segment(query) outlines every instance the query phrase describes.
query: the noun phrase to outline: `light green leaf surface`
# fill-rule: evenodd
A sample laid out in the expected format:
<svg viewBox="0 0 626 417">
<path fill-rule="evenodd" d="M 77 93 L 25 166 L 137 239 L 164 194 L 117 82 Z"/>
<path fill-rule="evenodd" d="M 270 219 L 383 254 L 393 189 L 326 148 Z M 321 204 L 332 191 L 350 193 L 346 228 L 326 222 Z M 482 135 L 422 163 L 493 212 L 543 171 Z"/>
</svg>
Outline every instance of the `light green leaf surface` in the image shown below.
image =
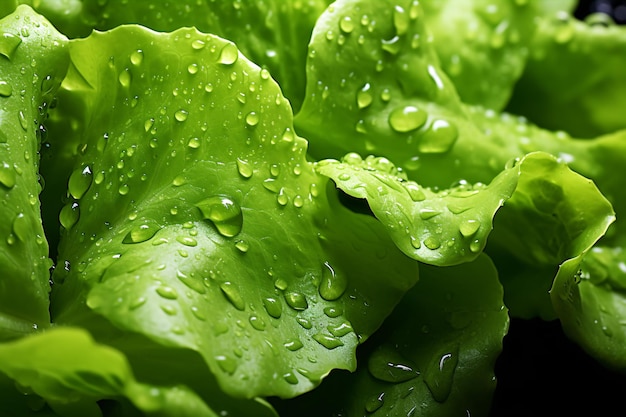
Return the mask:
<svg viewBox="0 0 626 417">
<path fill-rule="evenodd" d="M 487 256 L 481 255 L 475 261 L 451 267 L 422 266 L 420 280 L 408 293 L 378 333 L 362 347 L 359 369 L 354 374 L 340 373 L 332 375 L 315 392 L 283 404 L 282 417 L 303 415 L 383 416 L 418 416 L 488 415 L 492 395 L 495 389 L 494 364 L 502 348 L 502 340 L 508 329 L 509 318 L 502 300 L 502 288 L 498 280 L 496 269 Z"/>
<path fill-rule="evenodd" d="M 184 386 L 152 386 L 140 383 L 135 379 L 124 355 L 111 347 L 95 343 L 88 333 L 80 328 L 59 328 L 8 343 L 0 344 L 0 372 L 12 378 L 21 391 L 3 391 L 0 398 L 27 397 L 24 406 L 4 411 L 27 416 L 29 411 L 43 410 L 49 416 L 54 409 L 55 415 L 66 417 L 80 416 L 85 417 L 103 415 L 96 401 L 104 399 L 114 400 L 127 398 L 138 409 L 147 415 L 164 416 L 212 417 L 217 415 L 193 392 Z M 5 399 L 0 406 L 1 411 L 4 407 Z"/>
<path fill-rule="evenodd" d="M 38 175 L 39 153 L 43 131 L 41 125 L 45 120 L 50 103 L 63 78 L 69 61 L 65 37 L 54 30 L 50 23 L 26 6 L 22 6 L 16 12 L 0 20 L 0 238 L 0 340 L 17 337 L 49 324 L 49 272 L 52 262 L 48 257 L 48 245 L 42 225 L 39 196 L 42 186 Z"/>
<path fill-rule="evenodd" d="M 531 52 L 527 67 L 517 86 L 508 110 L 514 113 L 523 114 L 542 127 L 555 130 L 564 130 L 575 136 L 589 138 L 626 128 L 626 120 L 622 109 L 626 108 L 626 80 L 623 69 L 626 65 L 626 28 L 612 24 L 606 25 L 603 21 L 594 25 L 593 20 L 580 22 L 567 13 L 562 13 L 542 20 L 531 46 Z"/>
<path fill-rule="evenodd" d="M 63 228 L 52 302 L 55 321 L 88 327 L 100 338 L 108 331 L 91 310 L 124 331 L 141 334 L 161 346 L 189 349 L 201 354 L 225 392 L 237 397 L 293 396 L 313 388 L 332 368 L 355 369 L 354 351 L 358 343 L 373 333 L 409 287 L 417 281 L 417 264 L 397 250 L 378 222 L 368 216 L 357 215 L 342 207 L 327 179 L 315 173 L 306 158 L 306 142 L 294 134 L 290 106 L 267 71 L 250 63 L 231 42 L 187 28 L 170 34 L 153 32 L 138 26 L 127 26 L 71 42 L 72 70 L 64 82 L 56 112 L 77 117 L 65 124 L 66 130 L 50 130 L 51 148 L 74 165 L 68 180 L 68 200 L 59 217 Z M 66 176 L 66 167 L 50 167 L 48 173 Z M 119 349 L 132 348 L 117 340 Z M 74 154 L 63 154 L 70 149 L 79 150 Z"/>
<path fill-rule="evenodd" d="M 463 102 L 480 105 L 495 110 L 502 110 L 507 103 L 515 85 L 526 64 L 529 46 L 535 29 L 535 20 L 537 12 L 537 1 L 532 1 L 452 0 L 444 1 L 433 0 L 422 2 L 426 25 L 433 37 L 433 45 L 440 59 L 442 68 L 454 84 Z"/>
</svg>

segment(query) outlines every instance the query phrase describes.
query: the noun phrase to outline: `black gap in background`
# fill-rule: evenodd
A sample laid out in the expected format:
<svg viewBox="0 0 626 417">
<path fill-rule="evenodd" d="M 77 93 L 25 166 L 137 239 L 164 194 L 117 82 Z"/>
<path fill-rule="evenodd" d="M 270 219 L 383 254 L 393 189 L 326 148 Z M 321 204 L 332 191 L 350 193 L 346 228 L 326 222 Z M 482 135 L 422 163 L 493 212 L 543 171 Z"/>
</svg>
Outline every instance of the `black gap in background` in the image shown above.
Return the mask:
<svg viewBox="0 0 626 417">
<path fill-rule="evenodd" d="M 585 416 L 626 416 L 626 376 L 612 371 L 601 365 L 565 336 L 558 320 L 548 322 L 537 319 L 530 320 L 512 319 L 509 334 L 505 337 L 503 351 L 496 364 L 495 370 L 498 381 L 490 417 Z"/>
</svg>

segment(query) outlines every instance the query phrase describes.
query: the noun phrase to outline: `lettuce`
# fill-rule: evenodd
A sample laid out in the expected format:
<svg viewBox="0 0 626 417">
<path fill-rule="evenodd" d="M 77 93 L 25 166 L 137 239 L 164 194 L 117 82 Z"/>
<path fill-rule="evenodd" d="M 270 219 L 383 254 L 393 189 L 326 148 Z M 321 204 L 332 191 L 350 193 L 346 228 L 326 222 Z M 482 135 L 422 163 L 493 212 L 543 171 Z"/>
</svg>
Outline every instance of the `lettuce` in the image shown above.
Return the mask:
<svg viewBox="0 0 626 417">
<path fill-rule="evenodd" d="M 78 416 L 288 416 L 306 410 L 316 415 L 489 415 L 498 373 L 494 370 L 512 319 L 559 320 L 565 333 L 593 359 L 618 373 L 626 370 L 624 311 L 626 231 L 619 217 L 626 209 L 619 172 L 626 161 L 626 135 L 619 107 L 625 90 L 618 70 L 623 29 L 574 20 L 571 2 L 511 1 L 380 1 L 362 0 L 154 2 L 43 0 L 7 2 L 0 7 L 0 191 L 4 196 L 0 212 L 0 411 L 3 415 Z M 562 61 L 598 66 L 598 71 L 563 73 Z"/>
</svg>

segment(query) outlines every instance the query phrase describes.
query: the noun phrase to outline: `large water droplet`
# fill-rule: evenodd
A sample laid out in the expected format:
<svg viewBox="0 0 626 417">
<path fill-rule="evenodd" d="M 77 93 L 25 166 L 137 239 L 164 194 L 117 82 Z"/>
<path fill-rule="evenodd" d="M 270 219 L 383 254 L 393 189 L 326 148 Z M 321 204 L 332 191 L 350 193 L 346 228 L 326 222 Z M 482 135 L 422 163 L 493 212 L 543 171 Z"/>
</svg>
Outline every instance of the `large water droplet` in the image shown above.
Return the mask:
<svg viewBox="0 0 626 417">
<path fill-rule="evenodd" d="M 126 244 L 140 243 L 148 240 L 152 238 L 162 227 L 154 220 L 146 219 L 140 224 L 135 226 L 127 233 L 122 242 Z"/>
<path fill-rule="evenodd" d="M 281 301 L 277 299 L 272 297 L 268 297 L 263 300 L 263 304 L 268 314 L 272 317 L 277 319 L 281 317 L 282 313 L 282 306 Z"/>
<path fill-rule="evenodd" d="M 350 33 L 354 30 L 355 24 L 354 26 L 354 22 L 350 16 L 345 16 L 340 20 L 339 24 L 340 30 L 345 33 Z"/>
<path fill-rule="evenodd" d="M 319 293 L 325 300 L 332 301 L 338 299 L 346 290 L 348 282 L 344 274 L 337 274 L 333 267 L 327 262 L 325 262 L 322 268 L 322 278 L 319 287 Z"/>
<path fill-rule="evenodd" d="M 427 131 L 423 134 L 418 143 L 418 150 L 423 153 L 440 153 L 447 152 L 454 144 L 458 136 L 458 131 L 455 125 L 443 119 L 438 119 L 433 122 Z"/>
<path fill-rule="evenodd" d="M 465 237 L 469 237 L 473 235 L 477 232 L 480 227 L 480 221 L 473 219 L 467 219 L 462 222 L 459 226 L 460 233 Z"/>
<path fill-rule="evenodd" d="M 4 97 L 8 97 L 12 95 L 12 86 L 8 83 L 5 81 L 0 81 L 0 96 Z"/>
<path fill-rule="evenodd" d="M 227 43 L 222 49 L 219 56 L 218 61 L 221 64 L 227 65 L 231 65 L 235 63 L 238 59 L 238 55 L 239 53 L 237 47 L 231 43 Z"/>
<path fill-rule="evenodd" d="M 295 310 L 300 311 L 304 310 L 308 307 L 308 303 L 306 299 L 305 295 L 299 292 L 292 291 L 285 293 L 285 299 L 288 305 Z"/>
<path fill-rule="evenodd" d="M 80 214 L 79 206 L 77 202 L 72 202 L 65 205 L 61 210 L 59 216 L 59 220 L 61 224 L 64 228 L 68 230 L 74 225 L 75 225 L 79 218 Z"/>
<path fill-rule="evenodd" d="M 120 84 L 124 87 L 128 88 L 130 85 L 131 81 L 131 77 L 130 70 L 127 68 L 120 72 L 120 73 L 118 77 L 118 80 Z"/>
<path fill-rule="evenodd" d="M 177 271 L 176 276 L 183 284 L 195 292 L 199 294 L 206 294 L 206 288 L 204 284 L 201 279 L 196 279 L 193 275 L 189 276 L 180 271 Z"/>
<path fill-rule="evenodd" d="M 0 166 L 0 182 L 5 188 L 10 189 L 14 187 L 16 183 L 16 179 L 17 175 L 15 169 L 7 163 L 3 162 Z"/>
<path fill-rule="evenodd" d="M 245 160 L 238 158 L 237 159 L 237 168 L 240 175 L 245 178 L 250 178 L 253 174 L 253 169 L 249 162 Z"/>
<path fill-rule="evenodd" d="M 391 128 L 397 132 L 403 133 L 418 129 L 419 128 L 424 125 L 428 117 L 426 112 L 414 106 L 405 106 L 394 109 L 389 115 L 388 121 Z"/>
<path fill-rule="evenodd" d="M 76 199 L 80 199 L 86 192 L 92 184 L 93 176 L 90 166 L 86 166 L 81 169 L 77 169 L 73 171 L 69 179 L 68 186 L 68 190 L 71 195 Z"/>
<path fill-rule="evenodd" d="M 367 107 L 372 103 L 373 97 L 371 91 L 371 87 L 369 83 L 366 83 L 357 93 L 357 104 L 360 109 Z"/>
<path fill-rule="evenodd" d="M 142 64 L 144 55 L 143 56 L 143 52 L 140 48 L 131 53 L 130 58 L 131 63 L 136 66 L 140 66 Z"/>
<path fill-rule="evenodd" d="M 176 121 L 182 122 L 186 121 L 188 117 L 188 111 L 184 109 L 179 109 L 179 110 L 175 112 L 174 116 Z"/>
<path fill-rule="evenodd" d="M 413 379 L 420 375 L 415 365 L 401 355 L 394 349 L 383 346 L 374 351 L 370 356 L 368 362 L 368 370 L 373 377 L 382 381 L 394 383 L 399 383 Z"/>
<path fill-rule="evenodd" d="M 170 300 L 174 300 L 178 298 L 178 294 L 174 288 L 166 286 L 161 286 L 156 288 L 156 290 L 157 294 L 163 298 Z"/>
<path fill-rule="evenodd" d="M 235 308 L 241 311 L 245 310 L 245 303 L 238 288 L 232 283 L 227 281 L 220 284 L 220 288 L 227 299 Z"/>
<path fill-rule="evenodd" d="M 21 44 L 22 40 L 20 37 L 10 33 L 3 33 L 0 37 L 0 54 L 4 55 L 7 59 L 12 59 L 13 56 L 18 46 Z"/>
<path fill-rule="evenodd" d="M 326 348 L 331 350 L 344 345 L 344 343 L 338 338 L 334 336 L 325 334 L 313 334 L 313 339 Z"/>
<path fill-rule="evenodd" d="M 209 220 L 213 223 L 220 234 L 226 237 L 232 237 L 236 235 L 241 231 L 243 223 L 243 218 L 240 206 L 229 197 L 220 195 L 216 195 L 208 198 L 202 201 L 196 205 L 202 213 L 205 219 Z"/>
<path fill-rule="evenodd" d="M 27 217 L 23 213 L 19 213 L 13 220 L 12 229 L 13 234 L 20 240 L 23 242 L 27 242 L 29 235 L 29 222 Z"/>
<path fill-rule="evenodd" d="M 380 394 L 370 397 L 365 403 L 365 410 L 369 413 L 373 413 L 378 410 L 383 406 L 384 402 L 385 393 L 381 392 Z"/>
<path fill-rule="evenodd" d="M 297 338 L 288 341 L 283 344 L 284 347 L 291 351 L 296 351 L 302 348 L 303 346 L 302 342 L 298 339 Z"/>
<path fill-rule="evenodd" d="M 219 355 L 215 357 L 216 361 L 221 370 L 229 374 L 233 374 L 236 371 L 237 367 L 237 363 L 235 359 L 229 356 L 225 355 Z"/>
<path fill-rule="evenodd" d="M 424 375 L 424 380 L 434 399 L 439 402 L 445 402 L 451 392 L 454 374 L 458 363 L 458 355 L 459 345 L 454 345 L 453 347 L 439 354 L 435 355 L 434 359 L 425 370 Z"/>
<path fill-rule="evenodd" d="M 394 8 L 393 16 L 394 26 L 395 26 L 397 35 L 402 35 L 406 33 L 409 27 L 410 20 L 408 14 L 401 6 L 397 5 Z"/>
</svg>

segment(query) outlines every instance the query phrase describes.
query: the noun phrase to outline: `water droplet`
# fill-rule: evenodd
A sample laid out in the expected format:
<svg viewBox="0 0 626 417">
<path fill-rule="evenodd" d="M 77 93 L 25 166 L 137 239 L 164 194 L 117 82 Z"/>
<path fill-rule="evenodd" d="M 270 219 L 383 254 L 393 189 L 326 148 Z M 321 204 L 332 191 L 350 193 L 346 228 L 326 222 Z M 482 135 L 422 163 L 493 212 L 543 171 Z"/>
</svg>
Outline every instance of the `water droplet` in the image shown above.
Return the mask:
<svg viewBox="0 0 626 417">
<path fill-rule="evenodd" d="M 441 242 L 436 238 L 432 236 L 428 236 L 423 242 L 426 247 L 431 250 L 435 250 L 439 248 L 441 246 Z"/>
<path fill-rule="evenodd" d="M 349 16 L 345 16 L 340 20 L 339 24 L 340 30 L 345 33 L 351 33 L 354 29 L 354 23 L 351 17 Z"/>
<path fill-rule="evenodd" d="M 0 54 L 4 55 L 7 59 L 12 59 L 13 56 L 18 46 L 21 44 L 22 40 L 19 36 L 6 32 L 0 36 Z"/>
<path fill-rule="evenodd" d="M 404 106 L 393 110 L 389 115 L 388 121 L 391 128 L 397 132 L 403 133 L 418 129 L 419 128 L 424 125 L 428 117 L 426 112 L 414 106 Z"/>
<path fill-rule="evenodd" d="M 253 111 L 246 115 L 245 120 L 247 125 L 252 127 L 257 125 L 259 121 L 259 117 L 257 113 Z"/>
<path fill-rule="evenodd" d="M 337 274 L 333 267 L 327 262 L 325 262 L 322 268 L 322 278 L 319 287 L 319 292 L 322 297 L 323 298 L 328 301 L 332 301 L 338 299 L 346 290 L 348 282 L 344 274 Z"/>
<path fill-rule="evenodd" d="M 388 52 L 393 55 L 396 55 L 400 51 L 401 45 L 399 41 L 401 39 L 397 36 L 395 36 L 388 40 L 382 40 L 382 46 L 381 44 L 382 49 Z M 383 70 L 382 64 L 382 60 L 377 66 L 376 70 L 379 71 Z"/>
<path fill-rule="evenodd" d="M 338 317 L 343 313 L 342 309 L 334 307 L 327 307 L 325 308 L 324 309 L 324 314 L 330 318 L 334 318 Z"/>
<path fill-rule="evenodd" d="M 193 75 L 197 73 L 199 71 L 199 67 L 197 63 L 192 63 L 188 65 L 187 69 L 189 74 Z"/>
<path fill-rule="evenodd" d="M 453 377 L 458 363 L 458 353 L 459 347 L 456 345 L 451 348 L 438 355 L 433 360 L 426 369 L 424 373 L 424 381 L 435 400 L 439 402 L 444 402 L 448 397 L 452 388 Z"/>
<path fill-rule="evenodd" d="M 427 198 L 422 190 L 416 183 L 412 182 L 404 182 L 403 184 L 408 193 L 412 201 L 416 202 L 420 202 L 425 200 Z"/>
<path fill-rule="evenodd" d="M 308 303 L 306 299 L 305 295 L 299 292 L 292 291 L 285 293 L 285 299 L 288 305 L 295 310 L 300 311 L 304 310 L 308 308 Z"/>
<path fill-rule="evenodd" d="M 249 317 L 249 321 L 252 327 L 257 330 L 261 331 L 265 329 L 266 325 L 264 321 L 258 316 L 253 314 Z"/>
<path fill-rule="evenodd" d="M 481 248 L 481 243 L 479 239 L 476 239 L 472 241 L 469 246 L 471 252 L 476 253 L 480 252 Z"/>
<path fill-rule="evenodd" d="M 161 286 L 156 288 L 156 290 L 157 294 L 163 298 L 170 300 L 174 300 L 178 298 L 178 294 L 175 289 L 167 286 Z"/>
<path fill-rule="evenodd" d="M 190 138 L 187 144 L 188 147 L 192 149 L 198 149 L 201 145 L 201 140 L 197 137 L 193 137 L 191 138 Z"/>
<path fill-rule="evenodd" d="M 122 242 L 126 244 L 131 244 L 144 242 L 152 238 L 162 227 L 154 220 L 146 219 L 140 224 L 134 227 L 127 233 Z"/>
<path fill-rule="evenodd" d="M 236 46 L 231 43 L 227 43 L 222 49 L 219 56 L 218 61 L 221 64 L 227 65 L 231 65 L 235 63 L 238 59 L 239 52 Z"/>
<path fill-rule="evenodd" d="M 23 111 L 21 110 L 19 111 L 18 112 L 18 118 L 20 125 L 24 131 L 28 131 L 28 123 L 25 115 Z"/>
<path fill-rule="evenodd" d="M 441 212 L 432 208 L 421 208 L 419 211 L 420 218 L 424 220 L 427 220 L 441 214 Z"/>
<path fill-rule="evenodd" d="M 204 284 L 201 279 L 196 279 L 193 275 L 189 276 L 180 271 L 177 271 L 176 276 L 183 284 L 192 290 L 199 294 L 206 294 L 206 288 Z"/>
<path fill-rule="evenodd" d="M 0 165 L 0 182 L 5 188 L 10 189 L 14 187 L 16 183 L 16 177 L 17 177 L 15 169 L 5 162 Z"/>
<path fill-rule="evenodd" d="M 344 322 L 337 324 L 328 326 L 327 328 L 332 335 L 336 337 L 342 337 L 354 331 L 353 328 L 350 323 Z"/>
<path fill-rule="evenodd" d="M 365 410 L 369 413 L 373 413 L 378 410 L 383 406 L 385 393 L 381 392 L 380 394 L 370 397 L 365 403 Z"/>
<path fill-rule="evenodd" d="M 68 231 L 72 226 L 76 224 L 79 218 L 80 214 L 79 206 L 77 202 L 73 202 L 65 205 L 61 210 L 59 216 L 59 220 L 62 226 Z"/>
<path fill-rule="evenodd" d="M 12 229 L 13 234 L 20 240 L 23 242 L 27 241 L 29 236 L 29 222 L 27 218 L 23 213 L 19 213 L 13 220 Z"/>
<path fill-rule="evenodd" d="M 326 348 L 330 350 L 344 345 L 344 343 L 338 338 L 331 335 L 323 334 L 313 334 L 313 339 Z"/>
<path fill-rule="evenodd" d="M 243 222 L 242 212 L 240 206 L 228 197 L 217 195 L 204 200 L 196 205 L 202 213 L 205 219 L 209 220 L 213 223 L 220 234 L 226 237 L 232 237 L 236 235 L 241 231 Z"/>
<path fill-rule="evenodd" d="M 131 63 L 136 66 L 140 66 L 142 64 L 144 55 L 143 56 L 143 52 L 140 48 L 131 53 L 130 58 Z"/>
<path fill-rule="evenodd" d="M 368 362 L 368 369 L 371 375 L 375 378 L 382 381 L 394 383 L 404 382 L 415 378 L 420 375 L 415 365 L 401 355 L 393 348 L 382 346 L 373 352 L 370 356 Z"/>
<path fill-rule="evenodd" d="M 183 122 L 187 120 L 189 114 L 187 110 L 183 109 L 178 109 L 180 110 L 176 111 L 174 115 L 176 121 L 177 120 L 179 122 Z"/>
<path fill-rule="evenodd" d="M 118 193 L 121 195 L 127 195 L 130 189 L 128 185 L 129 184 L 121 184 L 118 189 Z"/>
<path fill-rule="evenodd" d="M 206 45 L 206 44 L 203 40 L 199 39 L 196 39 L 192 41 L 191 45 L 194 50 L 199 50 L 203 49 Z"/>
<path fill-rule="evenodd" d="M 220 288 L 227 299 L 235 308 L 241 311 L 245 310 L 245 303 L 237 287 L 232 283 L 227 281 L 220 284 Z"/>
<path fill-rule="evenodd" d="M 297 376 L 292 372 L 288 372 L 283 375 L 283 377 L 287 383 L 294 385 L 298 384 L 299 381 L 298 380 Z"/>
<path fill-rule="evenodd" d="M 245 253 L 249 250 L 249 244 L 247 241 L 243 240 L 238 240 L 235 242 L 235 246 L 240 252 Z"/>
<path fill-rule="evenodd" d="M 434 121 L 422 136 L 418 144 L 418 150 L 423 153 L 442 153 L 448 151 L 454 144 L 458 136 L 458 131 L 455 125 L 443 119 L 439 119 Z"/>
<path fill-rule="evenodd" d="M 473 219 L 468 219 L 461 222 L 461 223 L 459 227 L 460 233 L 465 237 L 469 237 L 473 235 L 477 232 L 480 227 L 480 221 Z"/>
<path fill-rule="evenodd" d="M 221 370 L 229 374 L 233 374 L 236 370 L 237 368 L 237 364 L 236 360 L 228 356 L 224 355 L 219 355 L 215 357 L 215 359 Z"/>
<path fill-rule="evenodd" d="M 373 98 L 371 91 L 371 87 L 369 83 L 366 83 L 357 93 L 357 104 L 360 110 L 361 109 L 365 108 L 372 104 Z"/>
<path fill-rule="evenodd" d="M 312 328 L 312 324 L 310 320 L 307 319 L 302 317 L 298 317 L 296 320 L 299 325 L 308 330 Z"/>
<path fill-rule="evenodd" d="M 409 27 L 409 17 L 405 10 L 401 6 L 397 5 L 394 8 L 393 16 L 393 20 L 397 35 L 402 35 L 406 33 Z"/>
<path fill-rule="evenodd" d="M 80 199 L 86 192 L 92 184 L 93 176 L 91 169 L 88 165 L 83 168 L 74 170 L 71 175 L 68 182 L 68 190 L 71 195 L 76 199 Z"/>
<path fill-rule="evenodd" d="M 12 86 L 8 83 L 5 81 L 0 81 L 0 96 L 4 97 L 8 97 L 12 95 Z"/>
<path fill-rule="evenodd" d="M 119 83 L 124 87 L 127 88 L 130 86 L 131 81 L 131 77 L 130 70 L 127 68 L 120 72 L 118 79 Z"/>
<path fill-rule="evenodd" d="M 281 302 L 277 299 L 272 297 L 267 298 L 263 299 L 263 304 L 267 313 L 272 317 L 277 319 L 281 317 L 282 313 L 282 306 Z"/>
<path fill-rule="evenodd" d="M 196 239 L 190 236 L 177 236 L 176 239 L 178 242 L 184 245 L 189 247 L 193 247 L 197 246 L 198 243 Z"/>
<path fill-rule="evenodd" d="M 240 175 L 245 178 L 250 178 L 253 174 L 253 169 L 251 165 L 250 165 L 248 161 L 239 158 L 238 157 L 236 161 L 237 165 L 237 168 Z"/>
<path fill-rule="evenodd" d="M 147 300 L 145 297 L 141 296 L 135 299 L 129 304 L 129 308 L 130 310 L 134 310 L 140 307 L 145 304 Z"/>
</svg>

